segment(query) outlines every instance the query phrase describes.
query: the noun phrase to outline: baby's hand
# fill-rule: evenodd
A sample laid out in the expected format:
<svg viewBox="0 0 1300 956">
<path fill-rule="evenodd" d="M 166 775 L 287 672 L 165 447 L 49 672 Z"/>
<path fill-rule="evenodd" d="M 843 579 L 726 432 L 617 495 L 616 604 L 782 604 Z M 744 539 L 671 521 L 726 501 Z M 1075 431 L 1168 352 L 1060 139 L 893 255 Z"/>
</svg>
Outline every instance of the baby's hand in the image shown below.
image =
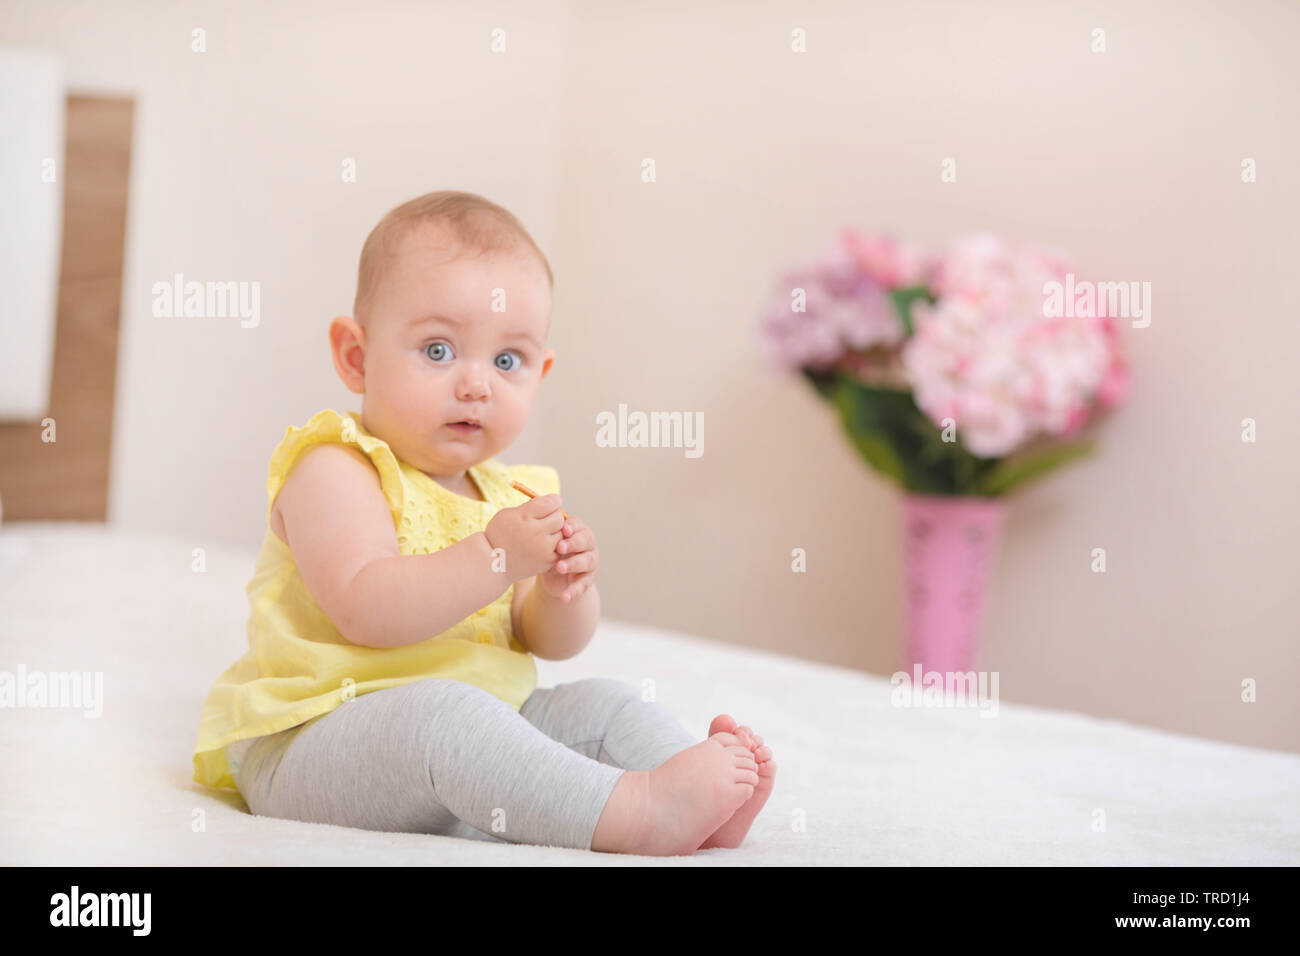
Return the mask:
<svg viewBox="0 0 1300 956">
<path fill-rule="evenodd" d="M 599 558 L 594 533 L 581 519 L 571 516 L 561 529 L 562 537 L 555 547 L 556 563 L 551 569 L 538 576 L 538 584 L 551 596 L 570 602 L 582 595 L 593 583 L 599 563 Z"/>
<path fill-rule="evenodd" d="M 512 583 L 536 575 L 552 567 L 556 558 L 555 548 L 562 539 L 561 528 L 565 523 L 560 496 L 556 494 L 548 494 L 530 500 L 521 505 L 500 509 L 488 523 L 484 532 L 492 549 L 501 548 L 506 554 L 506 572 Z"/>
</svg>

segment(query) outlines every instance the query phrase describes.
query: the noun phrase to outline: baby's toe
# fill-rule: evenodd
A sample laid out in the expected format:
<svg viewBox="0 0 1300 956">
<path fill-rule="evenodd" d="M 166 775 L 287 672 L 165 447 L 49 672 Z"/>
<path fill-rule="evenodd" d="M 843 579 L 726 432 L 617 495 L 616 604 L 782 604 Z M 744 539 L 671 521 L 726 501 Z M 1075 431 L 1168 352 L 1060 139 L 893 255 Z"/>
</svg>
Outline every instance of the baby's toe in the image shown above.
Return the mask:
<svg viewBox="0 0 1300 956">
<path fill-rule="evenodd" d="M 735 729 L 735 723 L 734 718 L 727 714 L 718 714 L 710 724 L 709 733 L 709 737 L 721 732 L 732 733 Z"/>
<path fill-rule="evenodd" d="M 709 739 L 718 743 L 724 747 L 738 746 L 748 749 L 747 744 L 738 736 L 733 732 L 719 731 L 711 734 Z"/>
</svg>

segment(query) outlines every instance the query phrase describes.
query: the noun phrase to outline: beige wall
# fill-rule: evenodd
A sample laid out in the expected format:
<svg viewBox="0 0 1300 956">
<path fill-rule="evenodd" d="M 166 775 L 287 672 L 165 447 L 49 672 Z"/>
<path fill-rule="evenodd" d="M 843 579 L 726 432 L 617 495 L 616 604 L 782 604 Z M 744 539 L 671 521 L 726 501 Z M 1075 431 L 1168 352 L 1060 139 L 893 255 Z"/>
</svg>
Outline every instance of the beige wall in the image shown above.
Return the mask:
<svg viewBox="0 0 1300 956">
<path fill-rule="evenodd" d="M 0 14 L 4 39 L 65 53 L 74 82 L 136 91 L 139 101 L 111 515 L 115 523 L 255 544 L 261 535 L 266 455 L 287 426 L 325 405 L 350 401 L 327 362 L 325 322 L 348 305 L 363 234 L 389 205 L 429 188 L 479 190 L 518 211 L 550 254 L 558 282 L 552 341 L 558 357 L 525 441 L 502 458 L 557 465 L 567 506 L 599 533 L 605 614 L 887 674 L 895 669 L 900 622 L 897 494 L 856 459 L 828 411 L 805 386 L 764 372 L 753 332 L 776 269 L 821 247 L 842 226 L 892 229 L 929 244 L 981 229 L 1062 246 L 1096 277 L 1152 282 L 1153 324 L 1123 331 L 1137 378 L 1131 400 L 1103 434 L 1101 453 L 1016 498 L 990 592 L 985 667 L 999 671 L 1002 699 L 1088 712 L 1246 744 L 1300 751 L 1297 557 L 1297 292 L 1292 282 L 1300 150 L 1292 96 L 1300 78 L 1291 50 L 1300 15 L 1291 3 L 1050 5 L 1038 3 L 758 4 L 699 5 L 527 4 L 510 10 L 374 2 L 363 10 L 341 4 L 237 8 L 8 4 Z M 263 320 L 259 329 L 151 319 L 148 285 L 173 273 L 263 281 Z M 703 412 L 705 452 L 595 447 L 595 416 L 622 403 L 634 410 Z M 208 55 L 188 52 L 188 30 L 210 18 Z M 506 26 L 510 53 L 489 57 L 487 30 Z M 357 156 L 361 182 L 339 183 L 341 157 Z M 808 550 L 808 574 L 790 572 L 791 548 Z M 808 30 L 808 53 L 789 52 L 792 28 Z M 1257 159 L 1259 182 L 1239 182 L 1242 158 Z M 1089 571 L 1092 548 L 1107 548 L 1107 574 Z M 958 182 L 939 182 L 941 158 L 957 160 Z M 1107 53 L 1088 52 L 1092 28 L 1106 29 Z M 656 159 L 658 183 L 640 182 L 642 158 Z M 1258 443 L 1240 442 L 1244 417 L 1258 421 Z M 1239 701 L 1245 678 L 1258 681 L 1258 703 Z"/>
</svg>

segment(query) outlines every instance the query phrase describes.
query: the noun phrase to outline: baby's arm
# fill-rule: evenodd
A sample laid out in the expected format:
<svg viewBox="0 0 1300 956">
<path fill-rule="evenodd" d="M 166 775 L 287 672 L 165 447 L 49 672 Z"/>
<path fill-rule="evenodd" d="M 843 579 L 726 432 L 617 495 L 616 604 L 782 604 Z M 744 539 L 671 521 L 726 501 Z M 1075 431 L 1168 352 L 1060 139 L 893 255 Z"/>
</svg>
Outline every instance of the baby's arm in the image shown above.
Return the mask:
<svg viewBox="0 0 1300 956">
<path fill-rule="evenodd" d="M 580 517 L 568 516 L 561 527 L 562 540 L 556 544 L 555 562 L 539 576 L 516 582 L 514 594 L 514 626 L 516 638 L 537 657 L 554 660 L 568 659 L 580 653 L 591 640 L 600 618 L 600 598 L 594 583 L 600 560 L 594 532 Z"/>
<path fill-rule="evenodd" d="M 506 573 L 493 570 L 493 552 L 484 532 L 475 533 L 448 547 L 429 554 L 401 555 L 391 514 L 374 466 L 360 450 L 329 442 L 309 448 L 297 462 L 275 501 L 290 549 L 309 592 L 342 635 L 353 643 L 380 649 L 401 646 L 433 638 L 502 595 L 513 582 Z"/>
<path fill-rule="evenodd" d="M 576 656 L 588 645 L 593 636 L 599 621 L 601 611 L 599 595 L 594 584 L 588 587 L 577 601 L 567 602 L 555 597 L 542 588 L 532 586 L 536 578 L 515 584 L 514 614 L 515 635 L 535 657 L 550 660 L 564 660 Z"/>
</svg>

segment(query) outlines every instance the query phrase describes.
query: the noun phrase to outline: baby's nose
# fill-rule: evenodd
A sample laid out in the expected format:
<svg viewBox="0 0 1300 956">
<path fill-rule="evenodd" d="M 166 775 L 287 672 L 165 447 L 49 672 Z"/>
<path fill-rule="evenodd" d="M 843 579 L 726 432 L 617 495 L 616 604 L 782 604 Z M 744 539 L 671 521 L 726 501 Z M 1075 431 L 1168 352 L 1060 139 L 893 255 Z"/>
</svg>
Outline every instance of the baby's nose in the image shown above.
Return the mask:
<svg viewBox="0 0 1300 956">
<path fill-rule="evenodd" d="M 476 374 L 463 377 L 458 384 L 458 395 L 463 400 L 469 400 L 484 397 L 488 394 L 488 388 L 485 376 Z"/>
</svg>

